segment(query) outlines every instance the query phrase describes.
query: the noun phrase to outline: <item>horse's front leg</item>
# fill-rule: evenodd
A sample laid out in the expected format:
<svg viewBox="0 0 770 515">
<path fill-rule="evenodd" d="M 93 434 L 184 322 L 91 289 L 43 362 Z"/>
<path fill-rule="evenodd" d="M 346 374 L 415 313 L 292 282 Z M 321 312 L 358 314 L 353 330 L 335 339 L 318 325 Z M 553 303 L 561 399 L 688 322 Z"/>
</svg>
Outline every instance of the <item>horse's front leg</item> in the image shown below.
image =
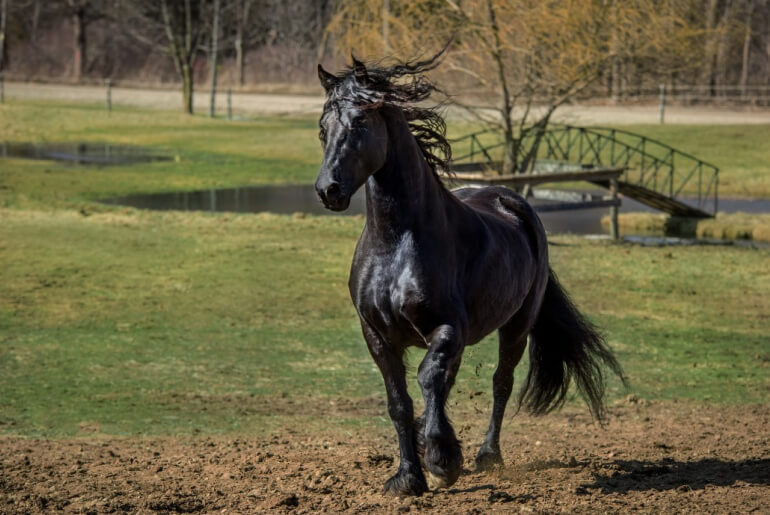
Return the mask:
<svg viewBox="0 0 770 515">
<path fill-rule="evenodd" d="M 401 496 L 410 495 L 420 495 L 428 490 L 427 484 L 419 461 L 414 423 L 414 416 L 412 399 L 408 394 L 403 360 L 404 348 L 395 348 L 386 342 L 370 327 L 362 321 L 363 333 L 372 356 L 383 376 L 387 394 L 388 411 L 396 430 L 399 442 L 400 460 L 398 471 L 384 485 L 385 492 Z"/>
<path fill-rule="evenodd" d="M 461 447 L 447 416 L 444 407 L 461 361 L 463 342 L 458 330 L 451 325 L 441 325 L 432 332 L 428 339 L 429 349 L 418 369 L 418 379 L 425 401 L 424 424 L 424 463 L 428 484 L 432 488 L 447 487 L 455 483 L 462 469 L 462 454 Z"/>
</svg>

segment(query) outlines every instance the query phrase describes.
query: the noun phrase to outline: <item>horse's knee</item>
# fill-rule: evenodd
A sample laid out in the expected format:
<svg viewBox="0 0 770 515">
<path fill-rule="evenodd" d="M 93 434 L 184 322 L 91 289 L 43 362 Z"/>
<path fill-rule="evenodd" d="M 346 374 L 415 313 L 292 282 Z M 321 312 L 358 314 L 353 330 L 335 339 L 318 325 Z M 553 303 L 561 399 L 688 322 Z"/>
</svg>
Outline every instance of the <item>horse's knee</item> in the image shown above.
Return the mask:
<svg viewBox="0 0 770 515">
<path fill-rule="evenodd" d="M 448 357 L 443 355 L 429 354 L 425 358 L 419 367 L 417 377 L 419 386 L 423 391 L 432 390 L 444 383 L 446 378 L 448 369 L 447 365 Z"/>
<path fill-rule="evenodd" d="M 388 412 L 391 419 L 395 421 L 407 421 L 411 422 L 413 418 L 413 408 L 402 401 L 394 400 L 390 400 L 388 403 Z"/>
<path fill-rule="evenodd" d="M 457 370 L 462 351 L 461 341 L 457 329 L 446 325 L 438 328 L 430 335 L 428 352 L 418 368 L 418 383 L 423 390 L 440 388 L 452 382 L 452 376 Z"/>
</svg>

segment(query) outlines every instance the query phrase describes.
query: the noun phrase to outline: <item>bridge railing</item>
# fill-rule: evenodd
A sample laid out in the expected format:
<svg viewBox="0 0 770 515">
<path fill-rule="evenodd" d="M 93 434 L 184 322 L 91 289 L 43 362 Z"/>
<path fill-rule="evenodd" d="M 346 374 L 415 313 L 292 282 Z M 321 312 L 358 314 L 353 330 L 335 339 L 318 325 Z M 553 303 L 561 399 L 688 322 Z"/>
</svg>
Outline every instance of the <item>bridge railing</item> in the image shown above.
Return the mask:
<svg viewBox="0 0 770 515">
<path fill-rule="evenodd" d="M 588 167 L 602 166 L 627 168 L 621 180 L 642 187 L 673 199 L 681 200 L 701 210 L 715 214 L 718 207 L 718 168 L 691 155 L 677 150 L 657 140 L 620 129 L 593 127 L 589 128 L 564 125 L 552 125 L 547 128 L 538 142 L 534 131 L 529 132 L 519 143 L 517 160 L 520 164 L 537 143 L 535 171 L 549 161 Z M 489 163 L 492 169 L 502 161 L 503 144 L 492 131 L 479 131 L 454 141 L 452 147 L 457 149 L 453 163 Z"/>
<path fill-rule="evenodd" d="M 452 147 L 454 163 L 477 163 L 482 164 L 499 162 L 502 158 L 503 144 L 497 131 L 487 130 L 481 130 L 476 132 L 464 135 L 456 139 L 450 140 Z"/>
</svg>

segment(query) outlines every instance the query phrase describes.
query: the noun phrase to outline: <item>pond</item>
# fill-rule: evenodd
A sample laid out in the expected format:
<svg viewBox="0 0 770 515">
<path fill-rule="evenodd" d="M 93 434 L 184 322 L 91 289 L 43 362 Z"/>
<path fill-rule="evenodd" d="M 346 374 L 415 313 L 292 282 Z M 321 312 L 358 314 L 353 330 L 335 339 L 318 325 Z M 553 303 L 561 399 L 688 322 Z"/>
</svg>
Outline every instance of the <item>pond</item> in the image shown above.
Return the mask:
<svg viewBox="0 0 770 515">
<path fill-rule="evenodd" d="M 352 197 L 350 208 L 342 213 L 334 213 L 325 209 L 318 199 L 312 185 L 285 185 L 281 186 L 256 186 L 183 192 L 132 195 L 102 200 L 109 204 L 129 206 L 142 209 L 226 212 L 269 212 L 281 214 L 305 213 L 319 215 L 363 215 L 365 211 L 363 188 Z M 590 209 L 538 213 L 548 232 L 556 233 L 593 234 L 607 233 L 599 221 L 608 213 L 608 208 L 594 208 Z M 742 211 L 751 213 L 770 212 L 770 200 L 720 199 L 720 210 L 728 212 Z M 653 211 L 649 207 L 624 197 L 620 212 Z M 546 200 L 532 199 L 534 206 L 550 203 Z M 598 195 L 603 192 L 591 192 Z"/>
<path fill-rule="evenodd" d="M 2 142 L 0 146 L 0 158 L 15 158 L 41 160 L 50 160 L 82 165 L 94 165 L 98 166 L 119 165 L 169 160 L 173 158 L 143 147 L 127 145 L 119 145 L 108 143 L 88 143 L 84 142 L 68 143 L 36 143 Z"/>
</svg>

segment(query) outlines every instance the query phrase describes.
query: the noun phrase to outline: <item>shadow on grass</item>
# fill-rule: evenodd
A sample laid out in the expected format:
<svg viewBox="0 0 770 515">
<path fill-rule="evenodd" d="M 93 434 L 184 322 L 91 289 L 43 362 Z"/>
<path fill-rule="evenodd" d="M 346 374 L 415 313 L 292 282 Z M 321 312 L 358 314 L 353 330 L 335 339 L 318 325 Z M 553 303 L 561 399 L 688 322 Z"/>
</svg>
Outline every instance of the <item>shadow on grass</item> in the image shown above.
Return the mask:
<svg viewBox="0 0 770 515">
<path fill-rule="evenodd" d="M 770 459 L 754 459 L 739 461 L 724 461 L 717 459 L 704 459 L 684 463 L 665 457 L 662 461 L 655 462 L 632 460 L 617 460 L 613 463 L 618 469 L 608 476 L 597 476 L 594 482 L 582 484 L 577 493 L 588 493 L 587 489 L 600 488 L 602 493 L 626 493 L 630 491 L 665 490 L 694 490 L 703 489 L 706 485 L 715 486 L 730 486 L 739 481 L 757 485 L 770 485 Z"/>
</svg>

